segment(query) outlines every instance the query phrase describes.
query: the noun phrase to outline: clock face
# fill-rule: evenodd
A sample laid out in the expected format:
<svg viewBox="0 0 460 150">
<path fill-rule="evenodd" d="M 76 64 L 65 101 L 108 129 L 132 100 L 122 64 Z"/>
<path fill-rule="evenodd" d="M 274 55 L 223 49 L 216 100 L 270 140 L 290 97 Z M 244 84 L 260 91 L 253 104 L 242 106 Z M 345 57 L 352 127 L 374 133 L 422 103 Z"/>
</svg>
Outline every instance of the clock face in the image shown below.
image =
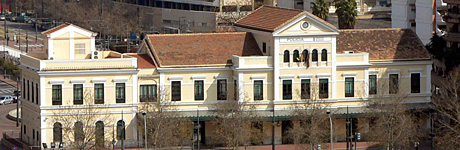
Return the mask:
<svg viewBox="0 0 460 150">
<path fill-rule="evenodd" d="M 304 21 L 301 25 L 301 27 L 303 30 L 307 30 L 310 26 L 310 24 L 309 23 L 305 21 L 305 23 Z"/>
</svg>

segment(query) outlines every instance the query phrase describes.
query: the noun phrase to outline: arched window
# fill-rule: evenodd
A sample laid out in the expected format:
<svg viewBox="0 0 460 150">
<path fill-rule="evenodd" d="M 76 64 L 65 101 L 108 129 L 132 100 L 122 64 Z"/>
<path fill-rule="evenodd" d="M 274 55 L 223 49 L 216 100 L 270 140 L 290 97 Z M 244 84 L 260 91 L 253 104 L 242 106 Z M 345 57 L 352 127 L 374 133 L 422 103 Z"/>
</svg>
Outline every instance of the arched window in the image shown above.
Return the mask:
<svg viewBox="0 0 460 150">
<path fill-rule="evenodd" d="M 124 121 L 120 120 L 117 122 L 117 139 L 119 140 L 123 140 L 121 139 L 125 140 L 125 125 Z"/>
<path fill-rule="evenodd" d="M 103 148 L 104 146 L 104 123 L 102 121 L 98 121 L 97 123 L 96 121 L 96 136 L 95 141 L 97 149 L 98 148 Z"/>
<path fill-rule="evenodd" d="M 61 142 L 62 140 L 62 124 L 58 122 L 56 122 L 53 126 L 53 141 L 56 142 Z"/>
<path fill-rule="evenodd" d="M 289 59 L 290 55 L 289 57 L 289 52 L 290 51 L 286 50 L 284 52 L 284 61 L 285 63 L 289 63 L 290 61 Z"/>
<path fill-rule="evenodd" d="M 74 137 L 75 142 L 79 143 L 83 142 L 84 138 L 83 123 L 79 121 L 75 123 L 74 126 Z"/>
<path fill-rule="evenodd" d="M 300 62 L 299 50 L 298 52 L 298 50 L 294 50 L 293 55 L 293 62 Z"/>
<path fill-rule="evenodd" d="M 312 61 L 318 61 L 318 52 L 315 48 L 312 52 Z"/>
<path fill-rule="evenodd" d="M 302 54 L 302 58 L 303 60 L 301 61 L 306 62 L 309 60 L 308 57 L 308 51 L 307 50 L 303 50 Z"/>
<path fill-rule="evenodd" d="M 323 49 L 321 53 L 321 61 L 327 61 L 327 50 L 325 49 Z"/>
</svg>

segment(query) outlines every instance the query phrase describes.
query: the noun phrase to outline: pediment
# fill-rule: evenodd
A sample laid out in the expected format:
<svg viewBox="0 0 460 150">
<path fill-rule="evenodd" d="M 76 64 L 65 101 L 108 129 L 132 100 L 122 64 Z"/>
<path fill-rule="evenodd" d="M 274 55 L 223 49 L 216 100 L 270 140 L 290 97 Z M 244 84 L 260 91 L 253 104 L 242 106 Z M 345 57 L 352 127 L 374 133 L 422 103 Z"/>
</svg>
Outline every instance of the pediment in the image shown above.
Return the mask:
<svg viewBox="0 0 460 150">
<path fill-rule="evenodd" d="M 315 16 L 309 16 L 313 14 L 306 13 L 305 14 L 301 16 L 298 18 L 294 19 L 289 22 L 285 23 L 285 25 L 281 27 L 276 31 L 275 30 L 274 34 L 281 35 L 285 35 L 306 34 L 338 34 L 339 32 L 337 28 L 331 24 L 326 22 Z"/>
</svg>

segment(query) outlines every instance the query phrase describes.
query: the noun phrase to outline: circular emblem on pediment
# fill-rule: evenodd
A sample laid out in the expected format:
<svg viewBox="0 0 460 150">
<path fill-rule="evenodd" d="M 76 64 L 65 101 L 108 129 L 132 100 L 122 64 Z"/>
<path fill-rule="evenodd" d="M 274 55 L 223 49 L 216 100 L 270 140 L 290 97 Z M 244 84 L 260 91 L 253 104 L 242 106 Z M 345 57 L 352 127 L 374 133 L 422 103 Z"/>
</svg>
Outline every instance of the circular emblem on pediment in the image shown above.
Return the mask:
<svg viewBox="0 0 460 150">
<path fill-rule="evenodd" d="M 310 28 L 310 24 L 306 21 L 305 21 L 301 23 L 301 29 L 304 30 L 308 30 Z"/>
</svg>

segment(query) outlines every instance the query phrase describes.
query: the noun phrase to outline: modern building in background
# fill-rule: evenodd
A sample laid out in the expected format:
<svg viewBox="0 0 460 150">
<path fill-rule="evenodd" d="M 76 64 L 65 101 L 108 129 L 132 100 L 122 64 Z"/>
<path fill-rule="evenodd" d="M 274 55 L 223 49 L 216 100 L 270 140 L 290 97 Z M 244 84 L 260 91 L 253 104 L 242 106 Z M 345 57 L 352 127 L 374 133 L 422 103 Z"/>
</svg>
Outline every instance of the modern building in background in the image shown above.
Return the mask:
<svg viewBox="0 0 460 150">
<path fill-rule="evenodd" d="M 126 147 L 138 146 L 143 133 L 137 121 L 141 108 L 144 104 L 160 102 L 166 106 L 174 107 L 183 117 L 200 118 L 202 141 L 206 144 L 219 143 L 212 139 L 216 126 L 210 118 L 215 117 L 215 106 L 230 101 L 245 101 L 249 105 L 253 105 L 262 117 L 272 118 L 272 111 L 276 111 L 277 126 L 268 121 L 262 123 L 264 136 L 263 144 L 271 144 L 272 129 L 275 128 L 275 143 L 280 144 L 286 142 L 284 134 L 292 124 L 293 105 L 312 100 L 327 104 L 336 117 L 334 136 L 337 141 L 345 141 L 346 137 L 345 119 L 346 109 L 353 114 L 363 114 L 368 100 L 381 96 L 385 97 L 403 95 L 410 104 L 426 107 L 431 101 L 431 60 L 427 51 L 415 33 L 409 29 L 363 29 L 341 30 L 306 11 L 267 6 L 263 6 L 237 22 L 235 26 L 239 32 L 175 34 L 159 34 L 147 35 L 140 47 L 137 54 L 131 53 L 122 54 L 109 51 L 95 51 L 95 33 L 71 24 L 65 24 L 44 32 L 45 42 L 45 49 L 42 53 L 21 55 L 22 83 L 22 140 L 32 145 L 38 146 L 45 143 L 49 146 L 53 143 L 70 143 L 75 140 L 74 131 L 63 132 L 63 128 L 82 128 L 88 125 L 104 132 L 96 134 L 95 142 L 102 147 L 110 147 L 112 137 L 116 142 L 116 147 L 120 147 L 122 138 Z M 74 114 L 78 114 L 87 108 L 96 108 L 98 113 L 95 118 L 84 125 L 77 119 L 66 121 L 65 117 Z M 368 126 L 371 120 L 357 115 L 353 115 L 353 122 L 359 126 Z M 363 141 L 370 132 L 353 128 L 354 132 L 361 132 Z M 429 119 L 421 114 L 420 122 L 428 123 Z M 108 136 L 111 140 L 97 140 Z M 197 109 L 201 115 L 197 116 Z"/>
<path fill-rule="evenodd" d="M 385 12 L 390 12 L 391 10 L 391 0 L 356 0 L 358 13 L 362 14 L 366 13 Z M 316 0 L 277 0 L 276 2 L 276 6 L 279 7 L 295 9 L 304 10 L 311 12 L 311 4 L 312 2 L 316 2 Z M 325 0 L 329 5 L 329 13 L 335 13 L 335 9 L 336 11 L 334 0 Z"/>
<path fill-rule="evenodd" d="M 444 0 L 445 3 L 447 3 L 447 13 L 444 17 L 447 25 L 446 24 L 447 33 L 444 38 L 447 42 L 447 47 L 450 48 L 459 48 L 460 38 L 460 1 L 454 0 Z"/>
</svg>

